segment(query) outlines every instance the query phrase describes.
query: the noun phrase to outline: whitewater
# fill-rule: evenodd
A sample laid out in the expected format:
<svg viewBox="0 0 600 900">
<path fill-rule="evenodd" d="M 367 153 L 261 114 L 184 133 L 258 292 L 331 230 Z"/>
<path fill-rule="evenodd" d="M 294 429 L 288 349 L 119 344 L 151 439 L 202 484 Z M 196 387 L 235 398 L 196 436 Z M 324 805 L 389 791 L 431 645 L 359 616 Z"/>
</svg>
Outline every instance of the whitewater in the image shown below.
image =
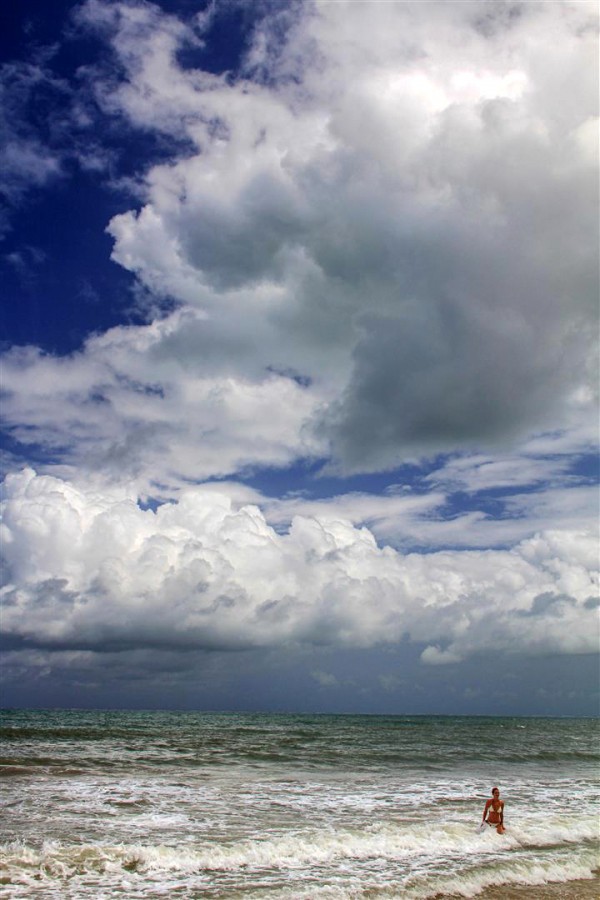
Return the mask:
<svg viewBox="0 0 600 900">
<path fill-rule="evenodd" d="M 586 719 L 348 716 L 170 712 L 4 710 L 0 768 L 3 798 L 0 855 L 0 898 L 237 898 L 281 900 L 460 897 L 501 896 L 581 896 L 587 884 L 593 890 L 599 862 L 599 720 Z M 477 833 L 484 804 L 496 783 L 506 804 L 504 836 L 491 829 Z"/>
</svg>

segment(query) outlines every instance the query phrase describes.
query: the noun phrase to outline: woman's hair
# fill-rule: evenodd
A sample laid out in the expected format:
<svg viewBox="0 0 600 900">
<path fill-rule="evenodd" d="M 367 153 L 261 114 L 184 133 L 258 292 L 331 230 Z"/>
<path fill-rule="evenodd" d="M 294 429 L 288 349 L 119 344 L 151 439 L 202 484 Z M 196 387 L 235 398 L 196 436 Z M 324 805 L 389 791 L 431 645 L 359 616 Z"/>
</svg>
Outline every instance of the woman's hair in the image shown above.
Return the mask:
<svg viewBox="0 0 600 900">
<path fill-rule="evenodd" d="M 492 789 L 492 793 L 498 792 L 499 794 L 499 788 L 497 787 L 493 787 Z"/>
</svg>

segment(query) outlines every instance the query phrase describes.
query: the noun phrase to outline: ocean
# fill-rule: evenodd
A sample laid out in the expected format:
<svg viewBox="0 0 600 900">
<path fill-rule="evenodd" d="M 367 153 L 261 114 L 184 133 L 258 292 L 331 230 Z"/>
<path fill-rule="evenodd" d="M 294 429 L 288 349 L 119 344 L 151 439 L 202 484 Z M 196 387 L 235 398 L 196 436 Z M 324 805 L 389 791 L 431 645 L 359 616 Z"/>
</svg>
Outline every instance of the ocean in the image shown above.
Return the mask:
<svg viewBox="0 0 600 900">
<path fill-rule="evenodd" d="M 19 898 L 121 898 L 243 898 L 249 900 L 315 900 L 469 897 L 598 897 L 600 727 L 597 719 L 508 718 L 101 711 L 5 711 L 2 715 L 2 834 L 0 852 L 0 897 Z M 484 804 L 496 784 L 505 802 L 506 833 L 478 832 Z"/>
</svg>

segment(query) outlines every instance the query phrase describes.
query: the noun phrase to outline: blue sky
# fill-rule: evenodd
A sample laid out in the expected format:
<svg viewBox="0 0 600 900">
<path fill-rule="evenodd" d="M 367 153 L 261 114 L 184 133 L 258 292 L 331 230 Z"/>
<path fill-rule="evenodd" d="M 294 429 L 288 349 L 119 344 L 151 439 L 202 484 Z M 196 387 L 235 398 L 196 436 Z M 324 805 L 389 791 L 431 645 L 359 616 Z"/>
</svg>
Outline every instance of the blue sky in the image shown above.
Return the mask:
<svg viewBox="0 0 600 900">
<path fill-rule="evenodd" d="M 596 714 L 598 710 L 597 9 L 590 3 L 169 2 L 86 2 L 16 4 L 2 12 L 2 116 L 0 244 L 3 447 L 3 669 L 6 701 L 12 705 L 135 706 L 437 713 Z"/>
</svg>

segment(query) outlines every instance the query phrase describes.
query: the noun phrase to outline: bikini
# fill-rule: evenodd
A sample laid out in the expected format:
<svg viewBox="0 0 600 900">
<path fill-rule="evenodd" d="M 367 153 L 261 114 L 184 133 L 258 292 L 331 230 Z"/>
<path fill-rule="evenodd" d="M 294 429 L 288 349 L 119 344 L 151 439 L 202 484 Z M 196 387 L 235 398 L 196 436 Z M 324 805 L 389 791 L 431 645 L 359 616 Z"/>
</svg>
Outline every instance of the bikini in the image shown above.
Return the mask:
<svg viewBox="0 0 600 900">
<path fill-rule="evenodd" d="M 486 817 L 486 823 L 491 827 L 497 827 L 502 824 L 502 819 L 503 805 L 502 801 L 493 801 L 488 809 L 487 813 L 487 817 L 492 811 L 498 815 L 498 821 L 492 822 Z M 495 808 L 494 803 L 497 802 L 498 804 L 498 808 Z"/>
</svg>

